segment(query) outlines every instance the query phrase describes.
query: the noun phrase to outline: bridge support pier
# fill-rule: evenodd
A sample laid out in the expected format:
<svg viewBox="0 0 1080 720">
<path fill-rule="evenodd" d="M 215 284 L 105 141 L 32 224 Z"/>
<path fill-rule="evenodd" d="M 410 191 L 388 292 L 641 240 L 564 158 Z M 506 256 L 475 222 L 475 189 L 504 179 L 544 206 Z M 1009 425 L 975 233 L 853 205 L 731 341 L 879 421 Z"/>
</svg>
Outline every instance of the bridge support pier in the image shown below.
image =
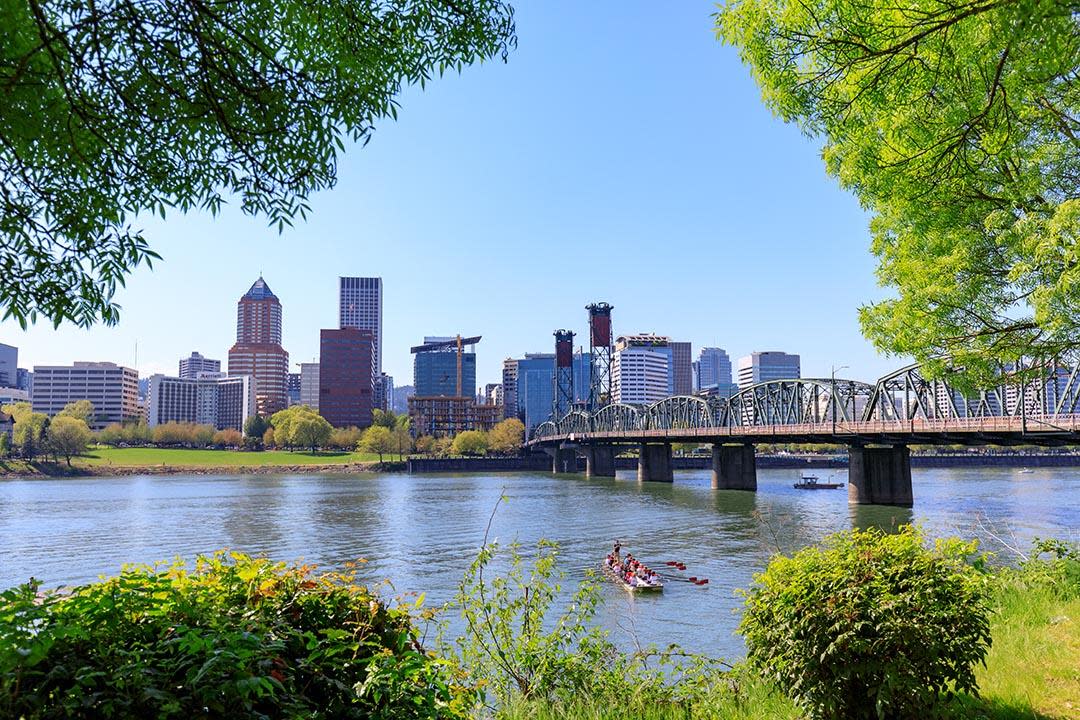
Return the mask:
<svg viewBox="0 0 1080 720">
<path fill-rule="evenodd" d="M 848 490 L 849 502 L 855 504 L 878 504 L 911 507 L 913 503 L 913 498 L 909 449 L 905 446 L 872 448 L 849 447 L 849 481 Z"/>
<path fill-rule="evenodd" d="M 577 473 L 577 454 L 574 449 L 566 448 L 555 448 L 552 453 L 553 461 L 553 473 L 558 474 Z"/>
<path fill-rule="evenodd" d="M 755 450 L 753 445 L 731 445 L 713 444 L 712 489 L 722 489 L 756 491 L 757 487 Z"/>
<path fill-rule="evenodd" d="M 586 477 L 616 477 L 615 458 L 615 448 L 611 446 L 590 446 L 582 448 L 586 459 Z"/>
<path fill-rule="evenodd" d="M 638 481 L 673 482 L 672 450 L 670 444 L 649 444 L 643 443 L 640 445 L 638 471 Z"/>
</svg>

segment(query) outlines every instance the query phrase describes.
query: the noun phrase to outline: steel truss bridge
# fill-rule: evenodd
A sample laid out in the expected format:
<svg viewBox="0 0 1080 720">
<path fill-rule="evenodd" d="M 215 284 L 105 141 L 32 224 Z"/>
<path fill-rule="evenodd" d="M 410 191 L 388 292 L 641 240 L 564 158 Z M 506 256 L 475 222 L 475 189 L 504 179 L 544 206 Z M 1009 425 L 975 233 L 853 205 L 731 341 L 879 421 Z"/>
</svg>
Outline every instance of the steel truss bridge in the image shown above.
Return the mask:
<svg viewBox="0 0 1080 720">
<path fill-rule="evenodd" d="M 558 441 L 623 440 L 630 442 L 659 437 L 672 442 L 711 441 L 737 443 L 784 443 L 983 444 L 1056 446 L 1080 443 L 1080 366 L 1056 370 L 1047 377 L 1020 385 L 1003 385 L 967 396 L 941 380 L 928 380 L 921 375 L 918 365 L 910 365 L 885 376 L 874 385 L 849 379 L 798 379 L 770 381 L 750 386 L 727 398 L 688 396 L 670 397 L 647 406 L 612 404 L 590 413 L 579 409 L 535 427 L 529 445 L 540 445 Z"/>
<path fill-rule="evenodd" d="M 552 453 L 558 470 L 560 453 L 581 452 L 598 475 L 611 475 L 601 449 L 633 444 L 640 445 L 639 479 L 670 480 L 670 443 L 714 443 L 714 486 L 755 489 L 753 445 L 761 443 L 800 443 L 845 444 L 852 449 L 850 473 L 860 473 L 860 483 L 872 485 L 883 477 L 886 485 L 905 482 L 910 499 L 910 469 L 906 447 L 911 444 L 1020 445 L 1060 446 L 1080 443 L 1080 365 L 1027 372 L 1020 383 L 1003 374 L 1002 385 L 970 394 L 962 393 L 944 380 L 929 380 L 922 375 L 919 365 L 910 365 L 883 377 L 873 384 L 841 378 L 776 380 L 750 386 L 729 397 L 676 396 L 645 406 L 610 404 L 591 413 L 578 409 L 536 427 L 526 445 Z M 723 446 L 744 445 L 741 455 Z M 871 446 L 887 446 L 888 452 L 880 453 Z M 894 497 L 886 492 L 878 497 Z"/>
</svg>

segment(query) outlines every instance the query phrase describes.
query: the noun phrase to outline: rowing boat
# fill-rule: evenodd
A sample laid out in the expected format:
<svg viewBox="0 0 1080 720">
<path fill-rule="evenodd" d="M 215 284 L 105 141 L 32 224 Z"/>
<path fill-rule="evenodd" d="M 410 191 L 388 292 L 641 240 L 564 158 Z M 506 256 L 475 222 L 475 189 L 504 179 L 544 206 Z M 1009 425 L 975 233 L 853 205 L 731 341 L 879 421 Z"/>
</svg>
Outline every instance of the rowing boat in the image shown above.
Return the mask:
<svg viewBox="0 0 1080 720">
<path fill-rule="evenodd" d="M 618 571 L 605 560 L 601 562 L 601 568 L 604 573 L 609 579 L 623 587 L 627 591 L 632 593 L 639 592 L 663 592 L 663 583 L 658 580 L 654 583 L 646 583 L 645 581 L 638 579 L 639 584 L 632 584 L 626 581 Z"/>
</svg>

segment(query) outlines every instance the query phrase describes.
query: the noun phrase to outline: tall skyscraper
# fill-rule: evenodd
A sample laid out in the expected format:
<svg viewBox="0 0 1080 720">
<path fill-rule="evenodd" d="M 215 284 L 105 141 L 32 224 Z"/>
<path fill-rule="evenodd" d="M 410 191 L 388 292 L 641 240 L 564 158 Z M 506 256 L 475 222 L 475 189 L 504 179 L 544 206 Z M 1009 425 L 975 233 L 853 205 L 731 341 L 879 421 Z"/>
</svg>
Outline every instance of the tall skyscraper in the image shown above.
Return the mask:
<svg viewBox="0 0 1080 720">
<path fill-rule="evenodd" d="M 758 383 L 784 379 L 795 379 L 801 376 L 800 355 L 776 351 L 765 351 L 763 352 L 754 352 L 750 355 L 741 357 L 738 362 L 738 385 L 740 389 Z"/>
<path fill-rule="evenodd" d="M 673 341 L 668 344 L 672 351 L 673 374 L 673 382 L 672 395 L 689 395 L 693 392 L 692 347 L 690 342 L 681 342 Z"/>
<path fill-rule="evenodd" d="M 355 328 L 371 332 L 373 337 L 375 361 L 375 372 L 377 377 L 382 371 L 382 279 L 377 277 L 339 277 L 339 328 Z"/>
<path fill-rule="evenodd" d="M 289 406 L 301 404 L 301 377 L 300 373 L 287 373 L 286 378 L 286 392 L 288 399 Z"/>
<path fill-rule="evenodd" d="M 319 371 L 319 363 L 300 363 L 300 404 L 307 406 L 317 411 L 319 410 L 319 384 L 320 380 Z"/>
<path fill-rule="evenodd" d="M 518 359 L 508 358 L 503 361 L 502 377 L 503 399 L 503 418 L 513 418 L 519 416 L 518 405 L 518 394 L 517 390 L 518 382 Z"/>
<path fill-rule="evenodd" d="M 199 353 L 193 351 L 189 357 L 180 359 L 179 364 L 179 378 L 184 379 L 196 379 L 201 372 L 219 373 L 221 369 L 221 364 L 220 360 L 215 360 L 204 357 Z"/>
<path fill-rule="evenodd" d="M 672 396 L 674 389 L 674 367 L 670 338 L 649 334 L 620 336 L 616 341 L 612 370 L 612 389 L 614 402 L 637 405 L 649 404 Z"/>
<path fill-rule="evenodd" d="M 731 361 L 726 351 L 720 348 L 712 347 L 701 348 L 697 362 L 698 372 L 698 390 L 710 390 L 715 388 L 718 394 L 725 397 L 729 395 L 734 387 Z"/>
<path fill-rule="evenodd" d="M 32 400 L 32 411 L 52 416 L 61 411 L 66 404 L 80 400 L 89 400 L 94 406 L 94 417 L 90 424 L 92 429 L 101 429 L 109 424 L 135 420 L 140 414 L 138 410 L 138 376 L 136 370 L 107 362 L 76 362 L 70 366 L 35 366 Z"/>
<path fill-rule="evenodd" d="M 334 427 L 369 427 L 372 422 L 372 412 L 374 408 L 374 386 L 375 382 L 373 334 L 369 331 L 349 327 L 338 329 L 322 329 L 320 335 L 319 389 L 319 413 Z"/>
<path fill-rule="evenodd" d="M 261 276 L 240 299 L 237 308 L 237 329 L 236 344 L 230 349 L 228 357 L 228 375 L 233 376 L 249 375 L 254 378 L 258 414 L 267 417 L 287 406 L 286 377 L 288 373 L 288 354 L 282 347 L 282 305 Z"/>
<path fill-rule="evenodd" d="M 18 387 L 18 351 L 17 347 L 0 343 L 0 387 Z"/>
</svg>

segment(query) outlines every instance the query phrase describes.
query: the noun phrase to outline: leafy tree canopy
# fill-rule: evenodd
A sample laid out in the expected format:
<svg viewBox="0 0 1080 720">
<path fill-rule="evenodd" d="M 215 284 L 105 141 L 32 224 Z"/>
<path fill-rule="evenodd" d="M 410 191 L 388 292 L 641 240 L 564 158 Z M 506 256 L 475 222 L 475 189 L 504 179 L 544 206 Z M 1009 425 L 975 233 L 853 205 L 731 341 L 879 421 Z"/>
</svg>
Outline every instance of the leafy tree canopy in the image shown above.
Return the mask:
<svg viewBox="0 0 1080 720">
<path fill-rule="evenodd" d="M 738 48 L 774 113 L 825 141 L 823 155 L 828 170 L 874 214 L 871 226 L 880 282 L 896 295 L 860 311 L 864 333 L 882 350 L 926 360 L 948 354 L 973 377 L 993 375 L 999 365 L 1025 356 L 1060 357 L 1076 354 L 1080 335 L 1080 114 L 1080 21 L 1075 0 L 901 0 L 733 0 L 717 14 L 718 36 Z"/>
<path fill-rule="evenodd" d="M 82 326 L 119 320 L 113 293 L 137 265 L 159 258 L 135 223 L 137 214 L 203 209 L 215 214 L 228 199 L 281 229 L 307 214 L 309 194 L 335 184 L 337 155 L 349 140 L 368 142 L 377 120 L 397 116 L 396 96 L 404 84 L 424 84 L 436 74 L 508 53 L 516 42 L 512 7 L 500 0 L 333 0 L 315 3 L 286 0 L 243 0 L 217 3 L 114 0 L 57 0 L 0 3 L 0 272 L 0 307 L 24 326 L 42 315 L 57 324 L 68 320 Z"/>
<path fill-rule="evenodd" d="M 58 413 L 58 417 L 68 417 L 80 420 L 88 425 L 92 422 L 95 416 L 95 409 L 93 403 L 89 400 L 84 399 L 65 404 L 67 405 Z"/>
</svg>

